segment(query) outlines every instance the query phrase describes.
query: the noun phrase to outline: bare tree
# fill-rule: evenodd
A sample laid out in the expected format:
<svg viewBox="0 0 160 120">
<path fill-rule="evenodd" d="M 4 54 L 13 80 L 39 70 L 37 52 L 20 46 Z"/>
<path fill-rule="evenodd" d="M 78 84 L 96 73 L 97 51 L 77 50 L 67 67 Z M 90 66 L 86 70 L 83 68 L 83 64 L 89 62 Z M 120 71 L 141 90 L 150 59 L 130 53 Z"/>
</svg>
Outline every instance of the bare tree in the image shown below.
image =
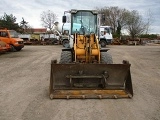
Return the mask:
<svg viewBox="0 0 160 120">
<path fill-rule="evenodd" d="M 54 24 L 57 20 L 57 15 L 51 11 L 49 10 L 47 11 L 43 11 L 40 17 L 41 17 L 42 25 L 46 28 L 48 28 L 51 32 L 54 27 L 56 25 Z"/>
<path fill-rule="evenodd" d="M 154 19 L 152 12 L 149 10 L 148 9 L 146 16 L 147 16 L 146 21 L 146 25 L 147 25 L 146 29 L 145 34 L 148 34 L 148 32 L 150 29 L 151 24 L 153 23 Z"/>
<path fill-rule="evenodd" d="M 140 15 L 138 11 L 135 10 L 131 11 L 124 9 L 116 7 L 106 7 L 102 8 L 97 8 L 98 11 L 105 16 L 105 22 L 102 22 L 102 25 L 108 25 L 112 27 L 113 29 L 113 33 L 116 34 L 120 34 L 121 29 L 126 29 L 133 39 L 137 36 L 145 32 L 147 33 L 151 24 L 153 18 L 151 12 L 149 11 L 148 15 L 146 15 L 145 19 Z"/>
<path fill-rule="evenodd" d="M 144 22 L 144 20 L 143 20 L 141 15 L 140 15 L 138 11 L 134 10 L 132 11 L 128 14 L 127 22 L 126 27 L 126 28 L 128 31 L 128 32 L 132 38 L 133 39 L 135 39 L 135 37 L 141 34 L 147 30 L 148 30 L 149 26 L 149 20 L 148 22 Z"/>
<path fill-rule="evenodd" d="M 116 32 L 118 26 L 118 22 L 119 22 L 122 28 L 126 25 L 126 21 L 127 17 L 129 11 L 125 9 L 123 9 L 116 7 L 106 7 L 98 9 L 99 13 L 104 14 L 105 16 L 105 22 L 101 24 L 103 25 L 107 25 L 112 26 L 113 30 L 113 33 L 117 33 Z"/>
</svg>

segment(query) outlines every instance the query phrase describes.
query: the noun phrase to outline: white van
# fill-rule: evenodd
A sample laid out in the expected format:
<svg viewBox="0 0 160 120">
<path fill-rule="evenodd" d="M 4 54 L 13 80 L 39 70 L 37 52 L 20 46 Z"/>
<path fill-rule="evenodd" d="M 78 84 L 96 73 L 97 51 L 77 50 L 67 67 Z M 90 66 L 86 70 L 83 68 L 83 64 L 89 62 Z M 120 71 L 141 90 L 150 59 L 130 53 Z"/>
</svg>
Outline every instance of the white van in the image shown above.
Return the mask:
<svg viewBox="0 0 160 120">
<path fill-rule="evenodd" d="M 99 40 L 101 40 L 99 42 L 101 46 L 101 47 L 105 47 L 106 45 L 111 44 L 113 39 L 111 26 L 100 26 L 100 32 L 99 30 L 100 34 Z"/>
</svg>

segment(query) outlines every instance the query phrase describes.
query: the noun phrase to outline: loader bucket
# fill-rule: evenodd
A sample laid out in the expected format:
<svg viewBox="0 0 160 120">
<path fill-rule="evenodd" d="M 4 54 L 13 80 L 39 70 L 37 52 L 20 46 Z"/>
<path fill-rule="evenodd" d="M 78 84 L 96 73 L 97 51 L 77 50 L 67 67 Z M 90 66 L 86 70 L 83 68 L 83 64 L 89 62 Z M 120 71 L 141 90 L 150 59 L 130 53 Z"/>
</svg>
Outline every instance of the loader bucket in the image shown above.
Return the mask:
<svg viewBox="0 0 160 120">
<path fill-rule="evenodd" d="M 73 98 L 102 98 L 132 98 L 133 94 L 132 84 L 130 70 L 130 64 L 75 64 L 77 63 L 69 64 L 60 64 L 56 63 L 56 60 L 51 62 L 50 86 L 49 90 L 50 98 L 52 99 L 56 99 L 64 98 L 68 99 Z"/>
</svg>

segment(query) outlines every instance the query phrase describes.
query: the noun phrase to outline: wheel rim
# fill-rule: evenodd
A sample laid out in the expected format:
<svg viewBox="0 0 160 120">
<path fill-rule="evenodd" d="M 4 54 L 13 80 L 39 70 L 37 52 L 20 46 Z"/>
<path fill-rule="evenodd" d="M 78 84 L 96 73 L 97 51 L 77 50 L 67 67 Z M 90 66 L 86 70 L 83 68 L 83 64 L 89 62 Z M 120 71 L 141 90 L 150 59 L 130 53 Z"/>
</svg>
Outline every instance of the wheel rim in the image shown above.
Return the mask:
<svg viewBox="0 0 160 120">
<path fill-rule="evenodd" d="M 102 47 L 106 46 L 106 42 L 102 41 L 100 43 Z"/>
<path fill-rule="evenodd" d="M 68 45 L 69 41 L 68 40 L 64 40 L 66 41 L 63 41 L 63 46 L 65 47 L 67 43 Z"/>
</svg>

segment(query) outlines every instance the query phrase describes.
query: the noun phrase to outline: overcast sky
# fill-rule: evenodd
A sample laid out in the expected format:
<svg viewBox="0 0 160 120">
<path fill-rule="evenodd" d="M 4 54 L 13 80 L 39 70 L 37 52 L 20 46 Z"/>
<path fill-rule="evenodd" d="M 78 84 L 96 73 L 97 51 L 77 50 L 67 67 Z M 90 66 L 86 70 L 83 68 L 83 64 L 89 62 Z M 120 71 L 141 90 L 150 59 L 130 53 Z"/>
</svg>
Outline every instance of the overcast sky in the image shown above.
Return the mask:
<svg viewBox="0 0 160 120">
<path fill-rule="evenodd" d="M 160 0 L 0 0 L 0 16 L 2 16 L 5 14 L 3 13 L 9 14 L 13 14 L 17 19 L 16 23 L 20 23 L 21 20 L 22 22 L 22 17 L 23 17 L 25 21 L 29 22 L 29 25 L 35 28 L 40 28 L 42 27 L 40 19 L 40 14 L 44 11 L 52 10 L 58 17 L 59 18 L 58 21 L 61 22 L 61 18 L 64 12 L 64 11 L 72 9 L 95 9 L 96 7 L 100 7 L 100 8 L 104 7 L 117 6 L 120 8 L 125 8 L 128 10 L 137 10 L 143 17 L 147 17 L 146 16 L 149 11 L 152 13 L 153 23 L 152 22 L 150 33 L 160 34 Z"/>
</svg>

